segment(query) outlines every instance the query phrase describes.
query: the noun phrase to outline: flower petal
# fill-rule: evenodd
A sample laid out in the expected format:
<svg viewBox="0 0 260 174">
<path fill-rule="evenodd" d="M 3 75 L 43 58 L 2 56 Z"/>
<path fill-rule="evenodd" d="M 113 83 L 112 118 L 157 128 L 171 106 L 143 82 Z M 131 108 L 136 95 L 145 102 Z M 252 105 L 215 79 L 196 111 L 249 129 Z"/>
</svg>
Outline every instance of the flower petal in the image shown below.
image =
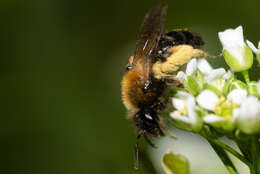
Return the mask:
<svg viewBox="0 0 260 174">
<path fill-rule="evenodd" d="M 260 49 L 260 40 L 258 43 L 258 49 Z"/>
<path fill-rule="evenodd" d="M 192 75 L 197 69 L 197 61 L 194 57 L 192 60 L 191 59 L 187 65 L 186 72 L 187 75 Z"/>
<path fill-rule="evenodd" d="M 197 101 L 200 106 L 208 110 L 214 111 L 215 106 L 218 101 L 218 97 L 215 93 L 210 90 L 203 90 L 197 97 Z"/>
<path fill-rule="evenodd" d="M 211 114 L 207 115 L 203 117 L 203 121 L 206 123 L 210 123 L 208 124 L 213 123 L 217 123 L 226 121 L 227 120 L 223 117 L 218 116 L 214 114 Z"/>
<path fill-rule="evenodd" d="M 233 90 L 229 93 L 227 97 L 228 99 L 232 99 L 233 102 L 239 105 L 246 99 L 247 95 L 247 91 L 242 89 L 235 89 Z"/>
<path fill-rule="evenodd" d="M 169 114 L 171 115 L 170 116 L 171 118 L 176 120 L 179 121 L 190 124 L 192 124 L 192 121 L 187 117 L 183 115 L 176 114 L 173 112 Z"/>
<path fill-rule="evenodd" d="M 195 110 L 195 99 L 192 97 L 191 97 L 187 100 L 187 104 L 188 116 L 191 120 L 191 121 L 196 122 L 197 118 L 197 114 Z"/>
<path fill-rule="evenodd" d="M 177 95 L 178 95 L 180 99 L 187 100 L 189 98 L 194 98 L 192 95 L 186 92 L 182 91 L 178 91 Z"/>
<path fill-rule="evenodd" d="M 211 73 L 212 69 L 212 68 L 208 62 L 204 59 L 200 59 L 199 61 L 198 59 L 198 65 L 197 65 L 199 70 L 204 74 L 208 74 L 207 75 Z"/>
<path fill-rule="evenodd" d="M 254 53 L 258 53 L 260 50 L 259 50 L 255 47 L 253 43 L 248 40 L 246 41 L 247 43 L 247 45 L 251 48 Z"/>
<path fill-rule="evenodd" d="M 179 71 L 176 76 L 176 78 L 180 79 L 181 81 L 185 81 L 186 77 L 186 75 L 183 71 Z"/>
<path fill-rule="evenodd" d="M 224 68 L 220 68 L 212 70 L 207 79 L 208 83 L 209 82 L 216 79 L 221 77 L 225 75 L 226 72 Z"/>
<path fill-rule="evenodd" d="M 175 108 L 180 111 L 182 112 L 184 110 L 185 106 L 185 104 L 183 100 L 177 98 L 173 98 L 172 101 L 174 108 Z"/>
</svg>

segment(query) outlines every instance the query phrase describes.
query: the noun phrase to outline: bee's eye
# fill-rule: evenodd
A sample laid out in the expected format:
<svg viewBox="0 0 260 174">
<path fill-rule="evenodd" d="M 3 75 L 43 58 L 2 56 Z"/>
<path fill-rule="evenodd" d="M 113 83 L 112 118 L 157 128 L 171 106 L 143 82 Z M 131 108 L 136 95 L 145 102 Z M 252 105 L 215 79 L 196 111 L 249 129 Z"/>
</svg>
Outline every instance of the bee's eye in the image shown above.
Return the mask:
<svg viewBox="0 0 260 174">
<path fill-rule="evenodd" d="M 128 65 L 125 67 L 126 72 L 127 71 L 128 71 L 132 69 L 132 66 Z"/>
</svg>

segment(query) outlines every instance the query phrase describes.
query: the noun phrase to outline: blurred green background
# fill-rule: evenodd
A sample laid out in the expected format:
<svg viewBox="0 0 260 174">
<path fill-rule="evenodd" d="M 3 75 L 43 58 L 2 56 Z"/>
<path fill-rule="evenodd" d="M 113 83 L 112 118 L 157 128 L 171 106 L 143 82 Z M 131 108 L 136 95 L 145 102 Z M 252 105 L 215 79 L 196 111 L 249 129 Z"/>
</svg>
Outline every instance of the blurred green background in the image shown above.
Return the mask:
<svg viewBox="0 0 260 174">
<path fill-rule="evenodd" d="M 84 173 L 99 174 L 153 173 L 148 159 L 138 172 L 133 170 L 133 149 L 135 141 L 135 134 L 130 121 L 126 120 L 126 112 L 120 97 L 120 81 L 128 58 L 133 52 L 140 25 L 147 10 L 159 1 L 151 0 L 106 0 L 97 1 L 81 0 L 26 0 L 22 1 L 0 0 L 0 32 L 1 58 L 0 71 L 2 107 L 0 128 L 1 140 L 1 173 L 38 174 L 80 174 Z M 176 28 L 186 27 L 203 35 L 207 44 L 205 49 L 212 54 L 218 54 L 222 49 L 217 37 L 217 32 L 232 27 L 243 25 L 246 37 L 255 43 L 260 39 L 260 27 L 259 16 L 260 0 L 239 0 L 235 1 L 221 0 L 213 1 L 207 0 L 185 1 L 169 0 L 168 14 L 165 29 L 170 30 Z M 219 60 L 214 60 L 212 64 L 217 65 Z M 143 158 L 149 158 L 144 153 Z M 144 142 L 142 147 L 146 147 Z"/>
</svg>

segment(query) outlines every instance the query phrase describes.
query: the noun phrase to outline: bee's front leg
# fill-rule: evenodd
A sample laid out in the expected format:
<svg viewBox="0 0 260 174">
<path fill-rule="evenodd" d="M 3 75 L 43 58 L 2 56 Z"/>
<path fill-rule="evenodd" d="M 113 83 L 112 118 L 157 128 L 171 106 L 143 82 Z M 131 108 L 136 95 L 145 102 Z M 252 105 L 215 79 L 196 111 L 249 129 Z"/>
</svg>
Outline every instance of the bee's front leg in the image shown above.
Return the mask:
<svg viewBox="0 0 260 174">
<path fill-rule="evenodd" d="M 161 81 L 162 79 L 163 83 L 164 81 L 166 85 L 169 86 L 183 87 L 183 83 L 177 78 L 174 76 L 165 76 L 167 77 L 162 77 Z"/>
</svg>

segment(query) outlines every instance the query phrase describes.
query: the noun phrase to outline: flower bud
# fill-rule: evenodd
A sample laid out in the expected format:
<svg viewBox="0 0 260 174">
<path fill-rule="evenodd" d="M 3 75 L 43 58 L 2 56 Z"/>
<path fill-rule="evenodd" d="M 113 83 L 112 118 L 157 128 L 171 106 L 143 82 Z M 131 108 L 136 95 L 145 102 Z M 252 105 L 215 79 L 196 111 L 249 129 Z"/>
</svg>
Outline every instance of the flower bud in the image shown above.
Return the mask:
<svg viewBox="0 0 260 174">
<path fill-rule="evenodd" d="M 236 72 L 239 72 L 247 70 L 252 67 L 253 61 L 253 54 L 250 48 L 245 44 L 243 34 L 243 30 L 242 26 L 240 26 L 235 29 L 228 29 L 223 32 L 219 32 L 219 38 L 223 46 L 223 55 L 227 64 Z"/>
</svg>

